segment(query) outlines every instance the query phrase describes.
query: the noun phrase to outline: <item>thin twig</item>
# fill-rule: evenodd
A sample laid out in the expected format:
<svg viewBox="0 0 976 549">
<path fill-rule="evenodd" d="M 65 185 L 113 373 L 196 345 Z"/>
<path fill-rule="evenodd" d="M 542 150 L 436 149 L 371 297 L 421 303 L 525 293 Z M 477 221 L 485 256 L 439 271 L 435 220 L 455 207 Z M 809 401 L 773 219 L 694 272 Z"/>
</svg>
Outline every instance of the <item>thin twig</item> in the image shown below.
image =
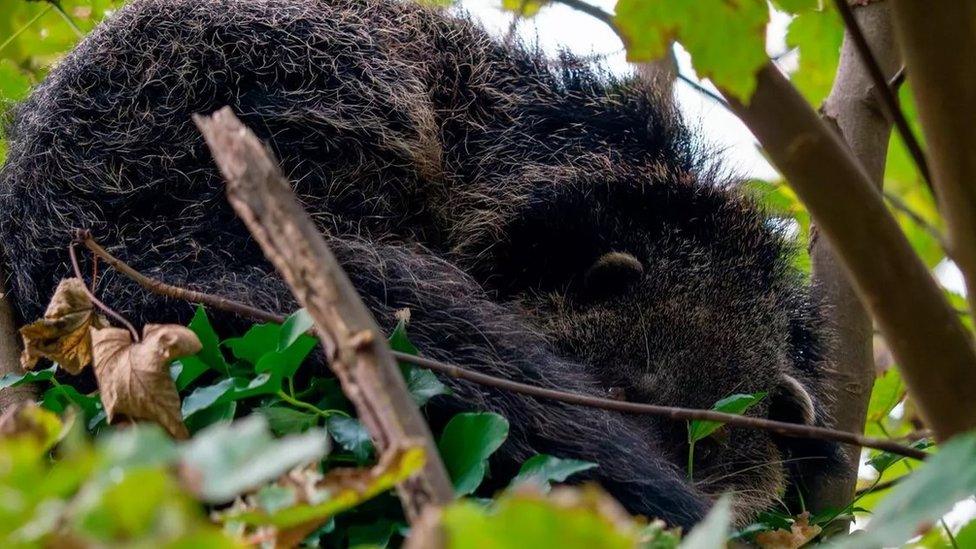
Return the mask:
<svg viewBox="0 0 976 549">
<path fill-rule="evenodd" d="M 85 231 L 78 234 L 78 240 L 82 243 L 98 257 L 102 259 L 111 266 L 151 292 L 195 303 L 200 303 L 243 316 L 266 322 L 282 322 L 284 317 L 241 303 L 218 296 L 170 285 L 163 282 L 146 276 L 137 271 L 102 248 L 91 236 L 90 232 Z"/>
<path fill-rule="evenodd" d="M 92 303 L 104 312 L 123 325 L 131 332 L 134 341 L 141 341 L 140 335 L 131 323 L 119 313 L 109 307 L 97 298 L 84 282 L 84 279 L 76 256 L 75 247 L 78 241 L 74 239 L 69 246 L 68 250 L 73 270 L 76 277 L 82 281 L 82 287 Z"/>
<path fill-rule="evenodd" d="M 677 78 L 694 89 L 695 91 L 717 103 L 728 110 L 729 106 L 727 102 L 724 98 L 708 89 L 693 79 L 679 72 L 676 76 Z"/>
<path fill-rule="evenodd" d="M 718 412 L 713 410 L 690 409 L 614 400 L 541 387 L 499 378 L 454 365 L 426 358 L 394 351 L 393 355 L 399 361 L 406 362 L 456 378 L 531 396 L 578 405 L 626 413 L 655 415 L 676 420 L 695 420 L 716 421 L 738 427 L 758 429 L 789 437 L 812 438 L 887 451 L 899 455 L 924 460 L 927 455 L 922 451 L 894 442 L 831 429 Z M 195 292 L 176 287 L 142 275 L 101 248 L 89 235 L 84 242 L 91 251 L 103 259 L 110 265 L 151 291 L 169 297 L 201 303 L 229 312 L 263 321 L 284 322 L 286 315 L 261 310 L 233 300 L 200 292 Z"/>
<path fill-rule="evenodd" d="M 888 79 L 884 74 L 873 53 L 862 30 L 858 24 L 852 9 L 847 0 L 833 0 L 836 6 L 868 72 L 874 84 L 874 91 L 878 97 L 884 113 L 893 123 L 912 157 L 924 181 L 934 196 L 928 164 L 924 153 L 919 142 L 911 128 Z"/>
<path fill-rule="evenodd" d="M 941 231 L 912 209 L 902 198 L 891 192 L 887 191 L 883 191 L 884 197 L 891 207 L 905 214 L 908 218 L 931 236 L 939 245 L 946 254 L 950 254 L 950 248 Z"/>
</svg>

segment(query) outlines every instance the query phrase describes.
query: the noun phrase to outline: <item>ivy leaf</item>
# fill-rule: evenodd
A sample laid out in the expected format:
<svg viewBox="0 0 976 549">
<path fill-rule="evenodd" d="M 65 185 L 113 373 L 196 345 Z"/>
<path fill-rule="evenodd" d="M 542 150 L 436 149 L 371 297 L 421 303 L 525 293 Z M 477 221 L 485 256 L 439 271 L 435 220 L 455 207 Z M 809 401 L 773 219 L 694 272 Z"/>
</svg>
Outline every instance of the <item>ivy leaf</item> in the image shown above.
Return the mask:
<svg viewBox="0 0 976 549">
<path fill-rule="evenodd" d="M 206 372 L 209 368 L 201 361 L 193 357 L 185 357 L 174 361 L 170 366 L 170 375 L 179 391 L 186 389 L 190 384 Z"/>
<path fill-rule="evenodd" d="M 222 379 L 216 383 L 208 386 L 198 387 L 185 398 L 182 403 L 181 412 L 182 417 L 186 418 L 200 411 L 208 408 L 216 404 L 235 387 L 233 379 Z"/>
<path fill-rule="evenodd" d="M 694 67 L 698 74 L 711 79 L 715 85 L 729 92 L 747 104 L 756 86 L 756 73 L 769 61 L 765 49 L 766 26 L 770 17 L 766 0 L 701 0 L 678 2 L 667 0 L 618 0 L 614 20 L 625 41 L 628 61 L 637 62 L 658 60 L 668 52 L 672 41 L 678 40 L 691 55 Z"/>
<path fill-rule="evenodd" d="M 332 437 L 343 449 L 352 453 L 359 462 L 366 462 L 375 450 L 368 432 L 358 419 L 335 415 L 328 418 L 326 425 L 329 433 Z"/>
<path fill-rule="evenodd" d="M 716 411 L 721 412 L 740 415 L 759 402 L 767 395 L 761 392 L 753 394 L 735 394 L 720 400 L 711 408 Z M 688 433 L 688 439 L 691 443 L 696 442 L 709 436 L 724 424 L 721 422 L 702 420 L 693 420 L 689 422 Z"/>
<path fill-rule="evenodd" d="M 216 424 L 203 430 L 181 449 L 181 475 L 198 497 L 209 503 L 222 503 L 230 501 L 243 492 L 253 489 L 297 466 L 322 459 L 328 449 L 328 436 L 323 430 L 313 430 L 300 435 L 293 435 L 276 440 L 270 434 L 267 421 L 261 415 L 254 415 L 231 424 Z"/>
<path fill-rule="evenodd" d="M 915 535 L 921 526 L 935 521 L 947 512 L 959 501 L 972 496 L 976 489 L 976 440 L 976 433 L 955 436 L 940 446 L 940 451 L 930 457 L 921 467 L 898 483 L 876 507 L 869 523 L 861 534 L 838 540 L 836 547 L 847 549 L 867 547 L 888 547 L 899 546 Z"/>
<path fill-rule="evenodd" d="M 174 383 L 169 374 L 169 362 L 175 358 L 200 352 L 201 344 L 195 333 L 182 326 L 149 324 L 144 327 L 142 342 L 133 343 L 129 330 L 116 328 L 92 329 L 92 336 L 95 373 L 107 417 L 110 424 L 116 415 L 123 414 L 134 419 L 146 419 L 158 422 L 177 438 L 185 438 L 190 435 L 182 421 L 180 400 Z"/>
<path fill-rule="evenodd" d="M 69 278 L 61 281 L 56 289 L 43 318 L 19 329 L 24 345 L 24 350 L 21 356 L 21 366 L 26 369 L 32 369 L 40 358 L 47 358 L 57 363 L 69 373 L 76 375 L 92 362 L 92 343 L 90 329 L 106 327 L 107 323 L 94 312 L 92 303 L 86 291 L 84 282 L 77 278 Z"/>
<path fill-rule="evenodd" d="M 487 471 L 487 459 L 506 441 L 509 431 L 509 423 L 502 415 L 481 411 L 480 413 L 463 413 L 455 415 L 444 428 L 438 444 L 441 456 L 451 477 L 458 497 L 473 493 L 481 483 Z"/>
<path fill-rule="evenodd" d="M 45 408 L 61 415 L 72 406 L 76 406 L 81 409 L 86 418 L 92 418 L 98 413 L 100 406 L 99 398 L 95 396 L 83 395 L 71 385 L 61 384 L 48 388 L 41 397 L 41 405 Z"/>
<path fill-rule="evenodd" d="M 316 339 L 300 333 L 299 337 L 283 350 L 273 350 L 265 353 L 256 361 L 254 371 L 259 372 L 268 372 L 280 378 L 289 378 L 294 376 L 298 369 L 318 343 Z"/>
<path fill-rule="evenodd" d="M 305 431 L 316 425 L 319 416 L 280 406 L 264 406 L 254 410 L 266 418 L 272 431 L 277 435 L 300 433 Z"/>
<path fill-rule="evenodd" d="M 224 375 L 229 375 L 230 368 L 219 346 L 219 338 L 216 333 L 203 306 L 198 306 L 188 327 L 197 337 L 201 344 L 201 348 L 195 357 L 181 358 L 185 368 L 187 362 L 199 361 L 207 367 Z M 189 368 L 198 369 L 199 364 L 192 364 Z"/>
<path fill-rule="evenodd" d="M 29 383 L 48 381 L 54 378 L 54 373 L 58 365 L 54 365 L 46 369 L 40 370 L 33 370 L 21 373 L 9 372 L 0 377 L 0 389 L 11 387 L 15 387 Z"/>
<path fill-rule="evenodd" d="M 450 390 L 445 384 L 441 382 L 433 372 L 413 365 L 400 362 L 399 365 L 409 392 L 418 406 L 423 406 L 432 398 L 439 395 L 450 394 Z M 397 312 L 398 323 L 388 339 L 392 350 L 407 354 L 417 356 L 419 352 L 415 345 L 411 342 L 407 334 L 407 327 L 410 317 L 408 308 Z"/>
<path fill-rule="evenodd" d="M 178 459 L 178 451 L 176 443 L 159 426 L 152 424 L 137 424 L 131 428 L 122 430 L 113 430 L 108 435 L 98 439 L 98 448 L 104 459 L 102 467 L 105 471 L 109 471 L 113 468 L 142 468 L 166 466 L 172 465 Z"/>
<path fill-rule="evenodd" d="M 289 316 L 281 326 L 279 336 L 279 340 L 277 350 L 280 352 L 290 347 L 304 335 L 313 328 L 314 322 L 306 309 L 302 308 Z"/>
<path fill-rule="evenodd" d="M 513 485 L 529 482 L 536 483 L 546 492 L 550 491 L 552 482 L 563 482 L 573 474 L 597 467 L 596 463 L 573 459 L 565 459 L 543 454 L 537 454 L 523 463 L 518 473 L 511 483 Z"/>
<path fill-rule="evenodd" d="M 223 341 L 222 345 L 231 350 L 233 356 L 255 366 L 263 355 L 277 348 L 281 331 L 281 325 L 272 323 L 264 323 L 253 326 L 241 337 L 229 338 Z"/>
</svg>

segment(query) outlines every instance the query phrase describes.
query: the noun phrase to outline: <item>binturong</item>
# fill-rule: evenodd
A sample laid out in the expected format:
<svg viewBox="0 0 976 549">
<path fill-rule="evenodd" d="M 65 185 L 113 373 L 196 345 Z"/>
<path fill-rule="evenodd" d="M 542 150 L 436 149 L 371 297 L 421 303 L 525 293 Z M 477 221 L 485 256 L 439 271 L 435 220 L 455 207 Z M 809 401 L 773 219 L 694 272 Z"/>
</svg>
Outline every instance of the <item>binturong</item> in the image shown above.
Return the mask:
<svg viewBox="0 0 976 549">
<path fill-rule="evenodd" d="M 273 149 L 292 185 L 379 323 L 390 330 L 399 309 L 411 310 L 410 336 L 423 355 L 508 379 L 576 392 L 672 406 L 707 408 L 733 393 L 766 393 L 751 415 L 824 426 L 825 388 L 823 317 L 793 265 L 791 240 L 728 176 L 659 91 L 641 81 L 614 77 L 566 54 L 551 60 L 531 46 L 502 44 L 468 18 L 409 2 L 363 0 L 135 0 L 97 28 L 16 108 L 6 129 L 10 152 L 0 174 L 0 235 L 15 307 L 22 321 L 39 317 L 58 280 L 69 273 L 65 248 L 73 228 L 88 228 L 114 254 L 149 276 L 287 314 L 298 306 L 225 199 L 223 180 L 190 116 L 228 106 Z M 700 520 L 716 497 L 731 492 L 739 523 L 803 490 L 835 466 L 837 447 L 740 428 L 727 428 L 697 444 L 689 481 L 687 424 L 552 402 L 445 378 L 453 393 L 431 399 L 425 411 L 435 429 L 459 411 L 492 410 L 508 418 L 511 435 L 490 463 L 494 488 L 504 486 L 524 460 L 539 453 L 599 463 L 574 479 L 600 483 L 630 511 L 686 527 Z M 149 293 L 110 270 L 100 278 L 98 291 L 135 323 L 188 320 L 193 308 Z M 215 313 L 220 328 L 240 329 L 243 320 Z"/>
</svg>

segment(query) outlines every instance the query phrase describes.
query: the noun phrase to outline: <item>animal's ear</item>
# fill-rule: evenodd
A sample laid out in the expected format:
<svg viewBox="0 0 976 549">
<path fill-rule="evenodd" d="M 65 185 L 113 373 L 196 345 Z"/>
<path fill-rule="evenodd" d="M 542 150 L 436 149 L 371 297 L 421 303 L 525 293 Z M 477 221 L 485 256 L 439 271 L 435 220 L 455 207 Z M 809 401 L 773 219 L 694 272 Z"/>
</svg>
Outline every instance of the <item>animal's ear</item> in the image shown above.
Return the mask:
<svg viewBox="0 0 976 549">
<path fill-rule="evenodd" d="M 620 252 L 609 252 L 598 258 L 586 271 L 584 279 L 584 284 L 587 294 L 594 297 L 621 295 L 643 275 L 643 266 L 632 254 Z"/>
<path fill-rule="evenodd" d="M 770 419 L 810 425 L 814 425 L 816 416 L 815 401 L 809 392 L 800 381 L 788 374 L 782 373 L 779 378 L 779 383 L 771 393 L 769 415 Z"/>
</svg>

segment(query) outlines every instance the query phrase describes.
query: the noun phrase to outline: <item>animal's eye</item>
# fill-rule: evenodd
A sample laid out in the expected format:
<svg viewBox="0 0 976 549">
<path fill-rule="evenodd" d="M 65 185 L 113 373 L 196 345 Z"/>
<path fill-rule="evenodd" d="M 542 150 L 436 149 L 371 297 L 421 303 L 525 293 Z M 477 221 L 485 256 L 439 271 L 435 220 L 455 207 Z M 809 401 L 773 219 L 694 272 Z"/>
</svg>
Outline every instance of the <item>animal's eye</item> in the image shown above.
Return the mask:
<svg viewBox="0 0 976 549">
<path fill-rule="evenodd" d="M 610 252 L 599 257 L 587 270 L 584 277 L 584 288 L 587 296 L 597 298 L 615 296 L 625 294 L 629 288 L 643 276 L 644 268 L 638 259 L 630 254 L 622 252 Z"/>
</svg>

